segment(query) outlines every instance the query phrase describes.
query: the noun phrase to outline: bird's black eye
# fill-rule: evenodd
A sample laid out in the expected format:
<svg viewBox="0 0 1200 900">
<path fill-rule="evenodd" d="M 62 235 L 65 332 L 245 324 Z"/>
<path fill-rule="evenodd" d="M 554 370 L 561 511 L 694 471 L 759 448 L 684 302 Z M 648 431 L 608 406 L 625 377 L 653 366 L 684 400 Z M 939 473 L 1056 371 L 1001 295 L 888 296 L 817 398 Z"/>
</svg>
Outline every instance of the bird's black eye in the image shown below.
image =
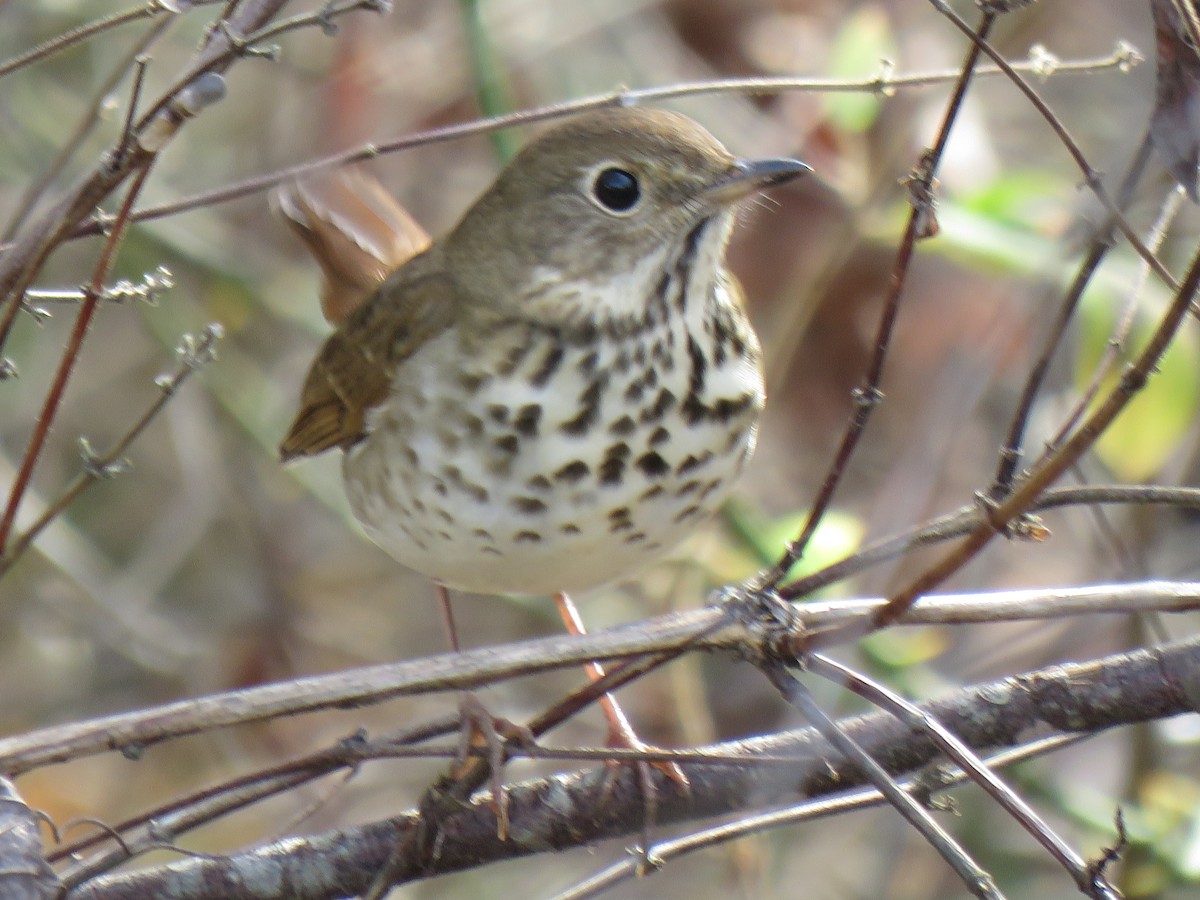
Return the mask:
<svg viewBox="0 0 1200 900">
<path fill-rule="evenodd" d="M 625 213 L 630 211 L 640 200 L 640 189 L 637 178 L 626 170 L 615 167 L 604 168 L 597 176 L 592 189 L 595 198 L 604 208 L 615 213 Z"/>
</svg>

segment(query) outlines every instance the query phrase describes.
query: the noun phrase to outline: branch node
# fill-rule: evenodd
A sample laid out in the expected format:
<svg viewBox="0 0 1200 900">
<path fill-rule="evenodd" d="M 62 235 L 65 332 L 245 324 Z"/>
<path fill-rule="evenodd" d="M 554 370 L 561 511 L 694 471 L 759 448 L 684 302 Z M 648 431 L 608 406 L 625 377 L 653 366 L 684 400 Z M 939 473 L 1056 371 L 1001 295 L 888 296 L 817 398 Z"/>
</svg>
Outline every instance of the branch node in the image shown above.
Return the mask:
<svg viewBox="0 0 1200 900">
<path fill-rule="evenodd" d="M 1127 73 L 1146 59 L 1135 46 L 1124 40 L 1119 40 L 1115 46 L 1114 51 L 1114 57 L 1117 62 L 1118 72 Z"/>
<path fill-rule="evenodd" d="M 1128 838 L 1122 809 L 1117 807 L 1114 819 L 1116 831 L 1116 842 L 1110 847 L 1103 848 L 1099 858 L 1088 863 L 1087 870 L 1093 890 L 1100 890 L 1108 887 L 1105 872 L 1110 865 L 1118 860 L 1128 844 Z M 1108 896 L 1099 893 L 1094 896 Z"/>
<path fill-rule="evenodd" d="M 937 205 L 936 195 L 941 183 L 933 175 L 937 162 L 936 153 L 932 148 L 924 150 L 920 158 L 908 175 L 901 179 L 901 184 L 908 189 L 909 202 L 914 211 L 913 233 L 916 239 L 924 239 L 936 236 L 940 230 L 936 215 Z"/>
<path fill-rule="evenodd" d="M 1039 43 L 1033 45 L 1030 49 L 1028 62 L 1033 75 L 1044 83 L 1057 73 L 1062 63 L 1061 58 L 1052 52 L 1044 45 Z"/>
<path fill-rule="evenodd" d="M 851 390 L 851 398 L 853 403 L 861 409 L 870 409 L 880 404 L 885 398 L 885 394 L 877 387 L 873 385 L 869 385 L 864 387 L 856 387 Z"/>
<path fill-rule="evenodd" d="M 634 871 L 638 879 L 662 870 L 665 866 L 665 860 L 652 849 L 645 849 L 639 845 L 635 845 L 626 849 L 626 853 L 637 860 Z"/>
<path fill-rule="evenodd" d="M 333 15 L 336 10 L 336 4 L 335 0 L 328 0 L 315 17 L 316 24 L 324 35 L 328 37 L 333 37 L 338 33 L 339 29 L 334 19 Z"/>
<path fill-rule="evenodd" d="M 216 345 L 224 336 L 223 326 L 214 322 L 207 325 L 198 337 L 187 332 L 181 337 L 180 342 L 176 349 L 176 353 L 180 363 L 184 368 L 194 370 L 202 367 L 216 358 Z"/>
<path fill-rule="evenodd" d="M 750 634 L 751 640 L 746 643 L 747 656 L 752 653 L 760 659 L 780 660 L 790 665 L 797 665 L 795 648 L 799 638 L 803 636 L 803 624 L 793 605 L 769 589 L 744 589 L 736 587 L 727 587 L 712 593 L 707 605 L 721 607 Z"/>
<path fill-rule="evenodd" d="M 896 88 L 892 83 L 892 79 L 895 73 L 895 63 L 891 60 L 885 58 L 880 60 L 879 69 L 872 87 L 872 94 L 878 98 L 884 99 L 893 97 L 896 93 Z"/>
<path fill-rule="evenodd" d="M 128 458 L 122 457 L 108 460 L 94 450 L 86 437 L 81 436 L 78 440 L 84 471 L 90 477 L 97 480 L 110 479 L 126 473 L 132 469 L 132 465 Z"/>
</svg>

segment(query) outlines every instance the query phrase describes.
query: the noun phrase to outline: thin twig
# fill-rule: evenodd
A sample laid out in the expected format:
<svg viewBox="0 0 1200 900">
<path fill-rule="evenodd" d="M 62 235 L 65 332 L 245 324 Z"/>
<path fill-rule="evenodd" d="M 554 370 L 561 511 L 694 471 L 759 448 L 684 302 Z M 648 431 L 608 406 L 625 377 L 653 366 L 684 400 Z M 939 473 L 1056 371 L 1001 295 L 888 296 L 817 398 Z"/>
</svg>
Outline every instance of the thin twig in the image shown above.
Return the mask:
<svg viewBox="0 0 1200 900">
<path fill-rule="evenodd" d="M 151 24 L 140 39 L 120 58 L 109 74 L 93 93 L 79 122 L 63 142 L 46 168 L 33 180 L 16 205 L 16 209 L 4 231 L 0 244 L 7 244 L 23 225 L 47 189 L 62 172 L 101 119 L 101 110 L 106 99 L 116 88 L 136 59 L 147 51 L 168 29 L 174 18 L 166 18 Z"/>
<path fill-rule="evenodd" d="M 842 729 L 820 706 L 804 684 L 779 661 L 767 661 L 759 664 L 760 669 L 789 703 L 797 708 L 827 741 L 848 761 L 865 773 L 867 779 L 887 800 L 949 864 L 973 896 L 1001 900 L 1003 896 L 988 873 L 976 863 L 962 846 L 955 841 L 911 795 L 903 790 L 881 765 Z"/>
<path fill-rule="evenodd" d="M 920 88 L 953 82 L 961 74 L 958 70 L 905 76 L 882 75 L 871 79 L 843 80 L 779 78 L 750 78 L 689 82 L 667 87 L 622 90 L 480 120 L 423 131 L 362 146 L 244 180 L 238 183 L 133 212 L 133 222 L 143 222 L 245 197 L 324 170 L 340 168 L 413 148 L 540 122 L 604 107 L 719 94 L 763 95 L 789 91 L 879 93 L 886 95 L 903 88 Z M 1119 48 L 1110 56 L 1064 63 L 1054 72 L 1085 73 L 1126 67 L 1139 57 L 1127 48 Z M 100 231 L 99 222 L 85 222 L 71 235 L 77 239 Z M 998 67 L 986 67 L 976 70 L 979 76 L 1004 74 Z M 1018 71 L 1038 72 L 1038 62 L 1015 65 Z"/>
<path fill-rule="evenodd" d="M 917 240 L 929 235 L 935 204 L 935 175 L 951 129 L 959 113 L 981 51 L 974 43 L 969 49 L 953 92 L 947 103 L 933 146 L 924 153 L 909 180 L 911 208 L 892 268 L 890 286 L 877 329 L 871 358 L 862 384 L 852 392 L 854 408 L 840 443 L 799 535 L 787 545 L 780 559 L 760 577 L 753 590 L 773 590 L 803 554 L 825 515 L 876 406 L 883 400 L 882 385 L 884 368 L 899 312 L 900 303 Z M 986 36 L 996 16 L 985 11 L 978 26 L 980 37 Z"/>
<path fill-rule="evenodd" d="M 1137 360 L 1126 368 L 1117 386 L 1112 389 L 1095 411 L 1059 450 L 1039 464 L 1001 503 L 984 505 L 985 521 L 975 527 L 959 545 L 891 596 L 887 605 L 873 616 L 869 624 L 862 623 L 811 632 L 794 648 L 796 655 L 856 638 L 896 621 L 914 602 L 960 569 L 998 535 L 1006 533 L 1009 523 L 1030 509 L 1039 495 L 1086 453 L 1108 426 L 1146 384 L 1188 313 L 1200 282 L 1200 252 L 1197 252 L 1177 293 Z"/>
<path fill-rule="evenodd" d="M 1052 452 L 1076 427 L 1119 362 L 1136 320 L 1139 299 L 1145 289 L 1149 274 L 1148 268 L 1143 264 L 1130 291 L 1123 311 L 1119 316 L 1112 335 L 1107 342 L 1101 358 L 1093 369 L 1088 384 L 1080 394 L 1073 407 L 1058 431 L 1043 450 L 1042 455 Z M 1176 185 L 1170 189 L 1160 209 L 1159 216 L 1151 227 L 1147 242 L 1148 249 L 1157 254 L 1160 250 L 1169 228 L 1182 207 L 1186 197 L 1184 190 Z"/>
<path fill-rule="evenodd" d="M 134 176 L 92 274 L 88 294 L 78 312 L 75 325 L 23 457 L 19 471 L 10 491 L 3 515 L 0 519 L 0 556 L 6 552 L 8 539 L 15 521 L 18 508 L 31 479 L 33 470 L 60 405 L 68 380 L 79 355 L 102 291 L 129 223 L 128 216 L 152 166 L 148 163 Z"/>
<path fill-rule="evenodd" d="M 102 17 L 58 35 L 27 51 L 0 62 L 0 78 L 31 64 L 41 61 L 69 47 L 87 40 L 104 32 L 141 19 L 154 17 L 164 13 L 173 17 L 179 13 L 159 0 L 151 0 L 142 6 Z"/>
<path fill-rule="evenodd" d="M 1134 249 L 1168 287 L 1177 290 L 1178 282 L 1155 255 L 1148 250 L 1119 207 L 1109 196 L 1103 185 L 1101 173 L 1091 167 L 1081 149 L 1058 118 L 1027 81 L 985 40 L 979 37 L 962 18 L 955 13 L 945 0 L 928 0 L 931 4 L 987 55 L 1008 75 L 1010 80 L 1047 122 L 1084 176 L 1087 187 L 1102 203 L 1118 229 Z"/>
<path fill-rule="evenodd" d="M 1035 400 L 1040 392 L 1052 361 L 1062 342 L 1084 292 L 1101 263 L 1112 247 L 1112 221 L 1111 216 L 1094 235 L 1088 254 L 1080 264 L 1074 280 L 1061 302 L 1054 322 L 1048 331 L 1041 351 L 1029 371 L 1000 452 L 995 478 L 989 496 L 996 500 L 1008 494 L 1021 460 L 1024 435 Z M 1152 144 L 1147 130 L 1123 178 L 1118 193 L 1118 204 L 1122 209 L 1127 206 L 1150 158 Z"/>
<path fill-rule="evenodd" d="M 160 393 L 125 434 L 104 454 L 93 454 L 86 442 L 81 440 L 85 463 L 82 471 L 76 478 L 0 556 L 0 578 L 4 575 L 46 527 L 63 512 L 86 490 L 97 482 L 118 473 L 124 469 L 123 457 L 131 445 L 166 406 L 185 381 L 213 358 L 216 344 L 224 334 L 219 324 L 208 325 L 198 339 L 186 334 L 176 350 L 181 362 L 173 374 L 161 376 L 154 381 Z"/>
<path fill-rule="evenodd" d="M 1094 896 L 1093 875 L 1086 860 L 1078 854 L 1036 814 L 1034 810 L 988 768 L 965 744 L 933 717 L 891 690 L 820 654 L 814 654 L 805 660 L 807 669 L 834 682 L 895 715 L 911 728 L 926 731 L 951 761 L 981 787 L 1050 853 L 1071 876 L 1080 889 Z"/>
<path fill-rule="evenodd" d="M 223 84 L 219 74 L 229 61 L 208 65 L 208 57 L 221 55 L 226 46 L 213 41 L 200 51 L 197 65 L 207 73 L 184 82 L 156 106 L 161 113 L 142 120 L 133 149 L 119 160 L 109 153 L 59 200 L 30 222 L 0 256 L 0 354 L 6 345 L 26 288 L 30 287 L 49 255 L 129 177 L 147 166 L 187 120 L 223 96 Z M 236 24 L 256 28 L 274 16 L 288 0 L 244 0 L 236 10 Z"/>
<path fill-rule="evenodd" d="M 895 559 L 917 548 L 934 545 L 968 533 L 986 519 L 986 513 L 978 502 L 936 518 L 914 529 L 884 538 L 857 550 L 843 559 L 779 587 L 776 592 L 781 598 L 793 601 L 807 596 L 822 588 L 841 581 L 874 565 Z M 1200 489 L 1157 485 L 1110 484 L 1048 489 L 1028 506 L 1028 513 L 1076 506 L 1109 505 L 1161 505 L 1184 509 L 1200 509 Z"/>
</svg>

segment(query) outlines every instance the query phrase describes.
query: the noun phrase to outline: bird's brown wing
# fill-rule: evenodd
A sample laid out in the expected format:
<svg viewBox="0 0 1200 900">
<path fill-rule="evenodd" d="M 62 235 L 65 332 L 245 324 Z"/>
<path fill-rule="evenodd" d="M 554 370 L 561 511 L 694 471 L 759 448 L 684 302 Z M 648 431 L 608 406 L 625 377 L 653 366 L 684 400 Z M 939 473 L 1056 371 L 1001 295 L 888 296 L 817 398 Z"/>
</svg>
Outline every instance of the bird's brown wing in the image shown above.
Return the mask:
<svg viewBox="0 0 1200 900">
<path fill-rule="evenodd" d="M 451 280 L 443 274 L 412 275 L 407 265 L 389 279 L 330 336 L 309 369 L 301 395 L 300 408 L 279 450 L 283 462 L 296 457 L 317 454 L 334 447 L 347 448 L 365 436 L 365 419 L 369 410 L 385 401 L 397 367 L 452 323 L 456 298 Z"/>
</svg>

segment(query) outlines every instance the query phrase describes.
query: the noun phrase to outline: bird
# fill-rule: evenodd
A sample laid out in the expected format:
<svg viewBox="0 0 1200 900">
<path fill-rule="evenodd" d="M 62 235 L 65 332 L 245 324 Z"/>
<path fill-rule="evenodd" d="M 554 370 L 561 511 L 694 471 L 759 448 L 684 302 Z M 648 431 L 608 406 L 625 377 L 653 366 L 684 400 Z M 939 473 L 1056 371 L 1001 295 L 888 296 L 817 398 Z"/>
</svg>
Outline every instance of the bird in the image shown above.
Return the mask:
<svg viewBox="0 0 1200 900">
<path fill-rule="evenodd" d="M 370 538 L 401 564 L 427 576 L 440 588 L 488 594 L 553 595 L 569 631 L 583 631 L 570 596 L 629 575 L 670 550 L 719 508 L 752 454 L 765 397 L 760 346 L 725 258 L 739 200 L 812 171 L 791 158 L 738 159 L 694 119 L 661 109 L 619 106 L 572 117 L 529 142 L 447 233 L 389 271 L 344 314 L 308 369 L 295 418 L 279 448 L 283 462 L 340 448 L 348 505 Z M 603 698 L 612 744 L 642 747 L 618 707 Z M 604 673 L 594 662 L 587 669 L 593 680 Z"/>
</svg>

